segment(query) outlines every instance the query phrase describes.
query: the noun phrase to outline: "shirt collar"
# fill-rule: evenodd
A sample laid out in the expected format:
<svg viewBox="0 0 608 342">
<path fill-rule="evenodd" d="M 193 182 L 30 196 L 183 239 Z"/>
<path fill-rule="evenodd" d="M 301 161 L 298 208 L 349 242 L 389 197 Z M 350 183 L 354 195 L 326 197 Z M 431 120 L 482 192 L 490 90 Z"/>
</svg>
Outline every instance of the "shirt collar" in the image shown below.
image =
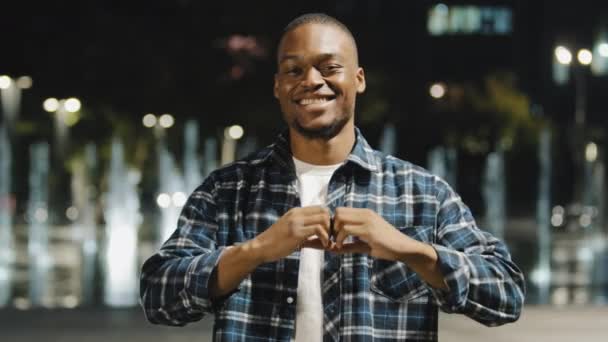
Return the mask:
<svg viewBox="0 0 608 342">
<path fill-rule="evenodd" d="M 289 141 L 289 131 L 286 129 L 278 135 L 274 143 L 262 150 L 256 159 L 253 163 L 258 164 L 272 161 L 276 161 L 280 166 L 292 170 L 294 169 L 291 151 Z M 356 139 L 355 144 L 351 152 L 347 158 L 345 163 L 352 163 L 371 172 L 378 172 L 381 168 L 381 159 L 377 151 L 373 150 L 367 142 L 357 127 L 355 127 Z"/>
</svg>

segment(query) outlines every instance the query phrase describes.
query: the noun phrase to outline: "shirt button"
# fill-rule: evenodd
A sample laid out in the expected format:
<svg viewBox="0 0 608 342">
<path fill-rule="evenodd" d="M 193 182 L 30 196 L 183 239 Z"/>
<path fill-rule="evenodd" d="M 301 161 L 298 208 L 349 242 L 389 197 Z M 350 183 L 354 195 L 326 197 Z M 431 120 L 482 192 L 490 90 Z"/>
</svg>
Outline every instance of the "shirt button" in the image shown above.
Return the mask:
<svg viewBox="0 0 608 342">
<path fill-rule="evenodd" d="M 289 296 L 291 297 L 287 297 L 286 301 L 288 304 L 292 304 L 294 301 L 293 297 Z"/>
</svg>

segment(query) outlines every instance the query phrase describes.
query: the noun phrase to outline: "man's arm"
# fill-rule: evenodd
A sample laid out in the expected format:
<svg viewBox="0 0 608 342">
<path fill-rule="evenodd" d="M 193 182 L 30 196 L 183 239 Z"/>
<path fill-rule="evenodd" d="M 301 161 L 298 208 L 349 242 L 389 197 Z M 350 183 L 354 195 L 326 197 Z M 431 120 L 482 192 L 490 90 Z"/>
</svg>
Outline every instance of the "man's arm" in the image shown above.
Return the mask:
<svg viewBox="0 0 608 342">
<path fill-rule="evenodd" d="M 164 243 L 159 252 L 150 257 L 143 265 L 140 280 L 140 293 L 142 305 L 147 318 L 151 322 L 156 324 L 177 325 L 184 325 L 190 322 L 199 320 L 207 313 L 211 312 L 213 305 L 208 288 L 211 275 L 226 247 L 216 247 L 216 236 L 218 225 L 216 218 L 215 192 L 213 179 L 211 175 L 189 198 L 183 209 L 178 222 L 178 227 L 169 239 Z"/>
<path fill-rule="evenodd" d="M 402 245 L 398 250 L 396 259 L 404 263 L 415 272 L 426 282 L 435 288 L 440 289 L 447 290 L 448 288 L 438 262 L 438 255 L 434 248 L 431 245 L 414 240 L 404 235 Z"/>
<path fill-rule="evenodd" d="M 438 256 L 437 264 L 449 289 L 445 291 L 437 289 L 430 289 L 442 310 L 464 314 L 481 323 L 490 326 L 495 326 L 514 321 L 519 318 L 523 305 L 525 293 L 525 284 L 523 274 L 513 262 L 505 244 L 490 234 L 478 228 L 469 209 L 455 192 L 442 179 L 436 179 L 436 186 L 438 190 L 439 210 L 437 214 L 437 241 L 433 246 Z"/>
<path fill-rule="evenodd" d="M 425 281 L 432 286 L 441 289 L 448 289 L 438 264 L 438 256 L 434 248 L 430 245 L 411 238 L 399 231 L 375 212 L 369 209 L 340 207 L 336 209 L 335 221 L 334 225 L 336 230 L 336 244 L 331 246 L 331 251 L 338 253 L 364 253 L 380 259 L 396 261 L 400 261 L 408 265 L 412 269 Z M 360 240 L 348 243 L 344 242 L 348 235 L 355 236 Z"/>
<path fill-rule="evenodd" d="M 290 210 L 274 224 L 255 238 L 242 244 L 234 246 L 217 246 L 216 239 L 218 224 L 216 219 L 217 209 L 215 202 L 216 193 L 211 175 L 190 197 L 183 210 L 178 223 L 178 227 L 169 240 L 163 244 L 160 251 L 151 257 L 144 263 L 140 280 L 140 295 L 147 319 L 154 324 L 182 325 L 199 320 L 206 314 L 212 312 L 215 304 L 236 289 L 242 280 L 261 263 L 277 260 L 290 254 L 299 248 L 304 241 L 315 234 L 324 245 L 329 245 L 329 212 L 326 208 L 318 207 L 295 208 Z"/>
<path fill-rule="evenodd" d="M 460 199 L 444 181 L 437 179 L 439 209 L 437 215 L 437 239 L 435 244 L 427 244 L 413 239 L 403 234 L 370 209 L 346 208 L 337 208 L 335 218 L 336 244 L 330 249 L 337 253 L 364 253 L 380 259 L 402 261 L 415 271 L 428 284 L 433 296 L 444 311 L 462 313 L 484 324 L 493 326 L 515 321 L 519 317 L 523 304 L 525 289 L 523 275 L 517 266 L 513 263 L 504 243 L 478 228 L 469 210 Z M 347 243 L 343 241 L 350 235 L 357 237 L 358 241 Z"/>
<path fill-rule="evenodd" d="M 291 254 L 312 236 L 316 235 L 319 242 L 325 246 L 329 246 L 329 238 L 330 214 L 327 208 L 315 206 L 300 208 L 294 208 L 290 210 L 269 228 L 255 238 L 237 246 L 229 247 L 222 255 L 212 278 L 210 285 L 211 296 L 215 298 L 227 295 L 237 287 L 243 279 L 255 269 L 260 263 L 275 261 Z"/>
</svg>

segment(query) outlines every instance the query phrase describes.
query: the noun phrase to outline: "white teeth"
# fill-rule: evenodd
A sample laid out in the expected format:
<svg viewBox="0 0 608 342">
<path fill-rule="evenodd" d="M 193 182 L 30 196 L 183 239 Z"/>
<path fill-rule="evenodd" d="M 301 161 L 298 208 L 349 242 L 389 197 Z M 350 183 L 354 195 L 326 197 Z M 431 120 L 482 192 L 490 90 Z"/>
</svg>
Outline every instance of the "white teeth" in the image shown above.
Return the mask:
<svg viewBox="0 0 608 342">
<path fill-rule="evenodd" d="M 326 98 L 308 98 L 300 100 L 300 104 L 303 105 L 316 104 L 320 103 L 324 103 L 328 101 L 328 99 Z"/>
</svg>

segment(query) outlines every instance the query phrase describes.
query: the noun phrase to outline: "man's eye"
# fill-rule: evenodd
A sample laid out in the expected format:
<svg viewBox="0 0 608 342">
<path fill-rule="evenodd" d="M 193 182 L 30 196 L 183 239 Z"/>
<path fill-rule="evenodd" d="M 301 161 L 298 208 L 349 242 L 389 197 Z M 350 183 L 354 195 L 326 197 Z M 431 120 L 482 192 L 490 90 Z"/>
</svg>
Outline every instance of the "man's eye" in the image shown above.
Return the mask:
<svg viewBox="0 0 608 342">
<path fill-rule="evenodd" d="M 290 68 L 285 70 L 285 74 L 292 75 L 298 75 L 300 73 L 301 69 L 299 68 Z"/>
<path fill-rule="evenodd" d="M 337 65 L 328 65 L 324 67 L 323 70 L 326 73 L 334 73 L 340 70 L 341 68 L 341 66 Z"/>
</svg>

